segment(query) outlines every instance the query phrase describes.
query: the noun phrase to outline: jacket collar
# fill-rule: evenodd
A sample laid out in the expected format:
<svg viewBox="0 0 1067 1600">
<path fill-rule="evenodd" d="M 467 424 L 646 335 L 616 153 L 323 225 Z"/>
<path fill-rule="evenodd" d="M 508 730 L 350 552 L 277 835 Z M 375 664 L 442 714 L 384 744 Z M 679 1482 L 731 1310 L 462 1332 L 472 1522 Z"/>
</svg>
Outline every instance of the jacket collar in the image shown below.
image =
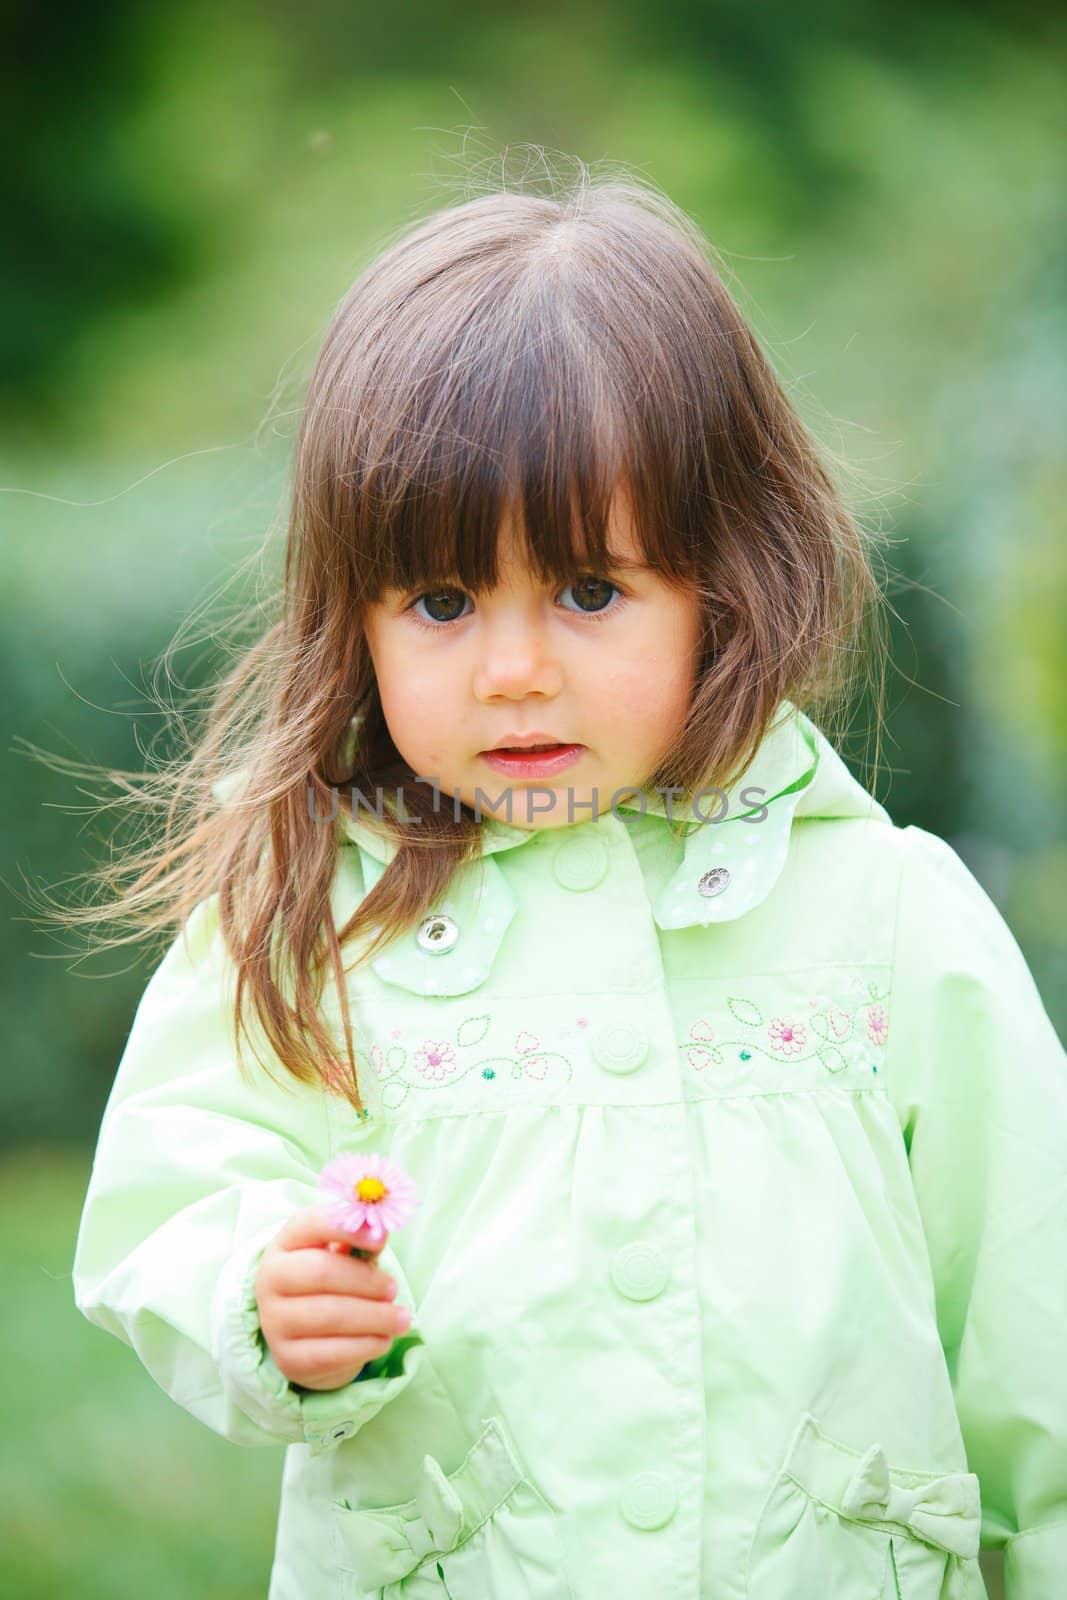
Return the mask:
<svg viewBox="0 0 1067 1600">
<path fill-rule="evenodd" d="M 683 860 L 659 893 L 651 910 L 658 925 L 665 930 L 730 921 L 742 916 L 767 898 L 785 866 L 793 822 L 797 816 L 862 817 L 888 822 L 889 814 L 851 774 L 845 763 L 814 722 L 790 701 L 784 699 L 772 724 L 748 766 L 729 788 L 700 799 L 698 817 L 674 807 L 674 816 L 687 818 Z M 499 935 L 514 913 L 510 892 L 491 858 L 501 851 L 526 845 L 540 830 L 589 838 L 600 829 L 631 828 L 623 814 L 643 812 L 668 818 L 663 796 L 651 794 L 644 801 L 617 802 L 616 809 L 557 830 L 526 829 L 487 816 L 482 823 L 483 892 L 480 900 L 483 917 Z M 341 814 L 341 832 L 378 866 L 370 872 L 375 882 L 396 852 L 396 842 L 375 827 L 373 814 L 363 809 L 354 821 Z M 430 955 L 431 968 L 439 970 L 447 964 Z"/>
<path fill-rule="evenodd" d="M 699 816 L 686 816 L 683 859 L 650 908 L 657 925 L 665 930 L 730 922 L 743 916 L 767 899 L 784 870 L 795 818 L 860 818 L 890 823 L 889 814 L 854 777 L 819 728 L 790 702 L 784 699 L 772 725 L 750 763 L 729 789 L 702 797 Z M 603 853 L 604 830 L 630 829 L 624 813 L 659 815 L 667 827 L 667 807 L 661 795 L 646 795 L 643 808 L 639 800 L 559 830 L 525 829 L 488 817 L 482 821 L 482 855 L 457 874 L 430 915 L 451 917 L 458 935 L 448 947 L 425 947 L 418 937 L 429 919 L 388 945 L 370 964 L 382 981 L 420 995 L 459 995 L 473 990 L 488 977 L 504 936 L 517 911 L 516 896 L 495 858 L 504 850 L 526 846 L 539 832 L 566 833 L 578 855 Z M 392 838 L 376 827 L 374 813 L 362 808 L 354 820 L 338 812 L 339 837 L 358 847 L 364 895 L 375 885 L 398 848 Z M 215 793 L 224 802 L 240 784 L 240 772 L 217 781 Z M 347 887 L 341 889 L 336 908 L 343 922 L 349 911 Z"/>
</svg>

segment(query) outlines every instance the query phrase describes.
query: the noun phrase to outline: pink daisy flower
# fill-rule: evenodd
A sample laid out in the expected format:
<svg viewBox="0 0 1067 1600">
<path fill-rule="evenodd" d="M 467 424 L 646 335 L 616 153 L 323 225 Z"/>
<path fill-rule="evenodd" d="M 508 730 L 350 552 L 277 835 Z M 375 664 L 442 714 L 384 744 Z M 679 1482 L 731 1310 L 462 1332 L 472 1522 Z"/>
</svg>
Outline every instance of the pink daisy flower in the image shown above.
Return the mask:
<svg viewBox="0 0 1067 1600">
<path fill-rule="evenodd" d="M 323 1167 L 319 1180 L 320 1191 L 329 1203 L 325 1209 L 325 1217 L 331 1226 L 356 1234 L 364 1224 L 375 1243 L 386 1234 L 407 1222 L 421 1200 L 412 1180 L 400 1167 L 381 1154 L 347 1154 L 336 1156 Z"/>
</svg>

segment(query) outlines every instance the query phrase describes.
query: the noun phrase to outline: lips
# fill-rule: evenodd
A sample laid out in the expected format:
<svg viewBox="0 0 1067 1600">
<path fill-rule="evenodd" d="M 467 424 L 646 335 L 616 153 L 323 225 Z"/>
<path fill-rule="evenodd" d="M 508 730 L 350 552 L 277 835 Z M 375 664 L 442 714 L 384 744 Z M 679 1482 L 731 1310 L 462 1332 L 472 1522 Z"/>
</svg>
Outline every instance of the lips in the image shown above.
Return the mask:
<svg viewBox="0 0 1067 1600">
<path fill-rule="evenodd" d="M 481 758 L 495 770 L 513 777 L 533 778 L 551 775 L 570 767 L 584 755 L 584 746 L 575 744 L 568 745 L 556 744 L 545 750 L 538 751 L 529 746 L 515 747 L 499 747 L 481 752 Z"/>
<path fill-rule="evenodd" d="M 546 730 L 529 730 L 522 733 L 518 732 L 504 736 L 491 750 L 526 751 L 536 748 L 542 751 L 570 748 L 571 746 Z M 482 754 L 490 753 L 484 750 Z"/>
<path fill-rule="evenodd" d="M 537 744 L 519 746 L 509 745 L 504 745 L 493 747 L 494 751 L 501 751 L 507 753 L 543 753 L 564 748 L 563 743 Z"/>
</svg>

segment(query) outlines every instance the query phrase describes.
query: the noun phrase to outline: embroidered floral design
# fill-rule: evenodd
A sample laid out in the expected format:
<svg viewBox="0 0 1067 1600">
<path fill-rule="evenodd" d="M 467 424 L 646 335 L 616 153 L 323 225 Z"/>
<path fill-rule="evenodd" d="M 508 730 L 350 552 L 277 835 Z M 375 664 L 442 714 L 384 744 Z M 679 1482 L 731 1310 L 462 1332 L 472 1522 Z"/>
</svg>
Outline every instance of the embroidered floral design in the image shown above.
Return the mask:
<svg viewBox="0 0 1067 1600">
<path fill-rule="evenodd" d="M 426 1040 L 420 1048 L 415 1051 L 414 1062 L 416 1069 L 426 1078 L 439 1081 L 454 1072 L 456 1063 L 455 1052 L 449 1043 Z"/>
<path fill-rule="evenodd" d="M 431 1090 L 458 1083 L 467 1076 L 478 1076 L 488 1087 L 505 1072 L 515 1079 L 545 1084 L 554 1070 L 562 1070 L 566 1082 L 573 1076 L 573 1067 L 567 1056 L 545 1048 L 540 1037 L 528 1029 L 520 1029 L 513 1038 L 511 1054 L 492 1053 L 468 1064 L 458 1052 L 468 1052 L 487 1038 L 492 1020 L 488 1012 L 465 1017 L 456 1027 L 454 1040 L 425 1039 L 409 1054 L 402 1044 L 382 1045 L 374 1041 L 367 1052 L 372 1066 L 382 1085 L 382 1103 L 387 1110 L 396 1110 L 406 1100 L 411 1089 Z M 402 1030 L 391 1028 L 390 1037 L 396 1037 Z"/>
<path fill-rule="evenodd" d="M 763 1022 L 762 1014 L 757 1006 L 753 1002 L 735 997 L 728 997 L 727 1004 L 730 1010 L 737 1020 L 747 1026 L 762 1026 Z"/>
<path fill-rule="evenodd" d="M 813 1014 L 809 1019 L 809 1025 L 818 1038 L 825 1041 L 845 1041 L 853 1035 L 853 1016 L 839 1006 L 830 1006 L 824 1011 Z"/>
<path fill-rule="evenodd" d="M 462 1048 L 470 1047 L 479 1042 L 487 1034 L 490 1024 L 490 1016 L 484 1013 L 466 1019 L 459 1025 L 456 1035 L 456 1043 Z"/>
<path fill-rule="evenodd" d="M 884 1008 L 879 1003 L 869 1008 L 867 1016 L 867 1025 L 868 1035 L 872 1042 L 880 1046 L 885 1044 L 888 1031 L 888 1022 Z"/>
<path fill-rule="evenodd" d="M 714 1031 L 705 1019 L 699 1018 L 690 1026 L 690 1039 L 696 1042 L 685 1045 L 689 1065 L 696 1070 L 704 1070 L 716 1057 L 707 1047 L 714 1039 Z"/>
<path fill-rule="evenodd" d="M 552 1058 L 552 1054 L 543 1052 L 539 1039 L 524 1030 L 515 1039 L 515 1049 L 519 1059 L 513 1070 L 515 1077 L 526 1076 L 542 1082 L 545 1078 Z"/>
<path fill-rule="evenodd" d="M 883 993 L 874 980 L 854 980 L 858 998 L 852 1010 L 819 994 L 808 996 L 809 1013 L 802 1022 L 791 1012 L 781 1012 L 766 1018 L 760 1006 L 749 998 L 735 995 L 725 997 L 725 1008 L 743 1031 L 735 1037 L 724 1037 L 704 1016 L 695 1020 L 680 1045 L 689 1067 L 700 1073 L 725 1064 L 730 1058 L 747 1064 L 756 1055 L 776 1064 L 795 1064 L 815 1060 L 829 1073 L 838 1073 L 851 1064 L 838 1045 L 849 1039 L 882 1050 L 888 1038 L 888 1020 Z M 878 1063 L 869 1055 L 858 1063 L 877 1073 Z"/>
<path fill-rule="evenodd" d="M 807 1032 L 802 1023 L 779 1017 L 770 1022 L 767 1032 L 773 1049 L 783 1055 L 792 1056 L 800 1055 L 807 1040 Z"/>
</svg>

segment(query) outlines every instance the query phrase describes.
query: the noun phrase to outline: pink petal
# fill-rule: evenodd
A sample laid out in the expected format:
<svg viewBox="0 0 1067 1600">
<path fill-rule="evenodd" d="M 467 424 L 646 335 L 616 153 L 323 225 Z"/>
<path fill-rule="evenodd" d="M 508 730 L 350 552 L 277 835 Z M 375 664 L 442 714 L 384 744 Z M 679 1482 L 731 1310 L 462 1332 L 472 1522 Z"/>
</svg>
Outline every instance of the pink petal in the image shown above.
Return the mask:
<svg viewBox="0 0 1067 1600">
<path fill-rule="evenodd" d="M 324 1214 L 332 1226 L 355 1233 L 365 1226 L 374 1241 L 408 1221 L 420 1202 L 415 1183 L 398 1165 L 379 1153 L 345 1153 L 331 1159 L 322 1169 L 319 1180 L 320 1191 L 328 1203 Z M 387 1192 L 380 1201 L 361 1200 L 354 1192 L 359 1180 L 373 1176 L 381 1181 Z"/>
</svg>

